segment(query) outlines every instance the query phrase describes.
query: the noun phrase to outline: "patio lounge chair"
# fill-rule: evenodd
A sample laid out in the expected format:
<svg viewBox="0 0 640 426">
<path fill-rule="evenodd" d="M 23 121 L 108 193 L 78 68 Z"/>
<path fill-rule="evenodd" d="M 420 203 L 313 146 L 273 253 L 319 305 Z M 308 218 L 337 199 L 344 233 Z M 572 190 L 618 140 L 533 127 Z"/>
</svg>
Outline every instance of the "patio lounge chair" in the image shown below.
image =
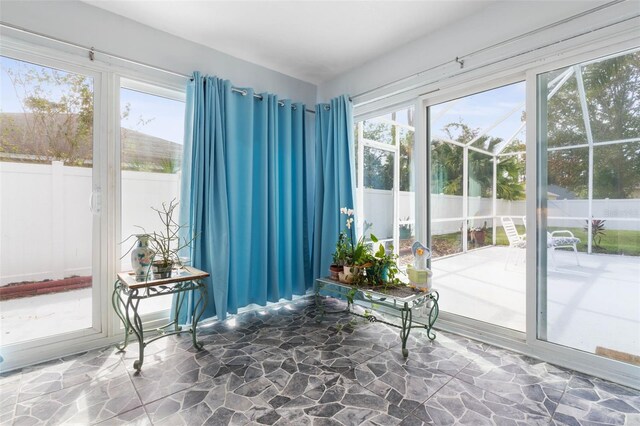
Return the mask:
<svg viewBox="0 0 640 426">
<path fill-rule="evenodd" d="M 519 235 L 516 228 L 512 218 L 510 217 L 501 217 L 502 225 L 509 242 L 509 250 L 507 258 L 505 264 L 505 270 L 513 254 L 514 249 L 518 250 L 526 248 L 526 241 L 524 236 Z M 516 260 L 516 265 L 518 262 Z"/>
<path fill-rule="evenodd" d="M 557 231 L 547 232 L 547 247 L 551 249 L 551 260 L 554 270 L 556 267 L 556 263 L 554 251 L 558 248 L 572 248 L 575 254 L 576 260 L 576 264 L 580 266 L 577 249 L 577 245 L 581 240 L 575 236 L 570 230 L 555 230 Z M 525 228 L 526 228 L 526 217 L 522 217 Z"/>
</svg>

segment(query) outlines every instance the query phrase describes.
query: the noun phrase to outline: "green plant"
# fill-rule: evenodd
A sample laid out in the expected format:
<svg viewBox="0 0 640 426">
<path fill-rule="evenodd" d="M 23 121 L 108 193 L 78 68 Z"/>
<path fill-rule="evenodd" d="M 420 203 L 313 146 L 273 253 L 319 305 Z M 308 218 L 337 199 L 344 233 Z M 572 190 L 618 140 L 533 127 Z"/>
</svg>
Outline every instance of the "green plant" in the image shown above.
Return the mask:
<svg viewBox="0 0 640 426">
<path fill-rule="evenodd" d="M 396 277 L 399 272 L 397 265 L 397 255 L 394 254 L 392 245 L 388 251 L 381 243 L 375 253 L 369 252 L 366 257 L 364 264 L 365 274 L 361 274 L 354 279 L 353 285 L 357 286 L 366 287 L 381 288 L 385 289 L 405 284 Z M 371 239 L 374 244 L 379 242 L 375 235 L 371 234 Z"/>
<path fill-rule="evenodd" d="M 600 247 L 601 240 L 603 236 L 606 236 L 605 229 L 605 220 L 593 219 L 591 222 L 591 238 L 592 244 L 596 247 Z M 588 232 L 589 226 L 589 222 L 587 219 L 586 223 L 583 229 Z"/>
<path fill-rule="evenodd" d="M 364 236 L 361 237 L 356 241 L 354 237 L 354 216 L 354 211 L 345 207 L 340 209 L 340 213 L 347 215 L 346 226 L 349 232 L 349 238 L 346 243 L 347 249 L 347 253 L 344 265 L 357 266 L 361 266 L 366 264 L 370 251 L 369 245 L 365 241 Z M 338 243 L 340 245 L 340 235 Z"/>
<path fill-rule="evenodd" d="M 341 231 L 336 245 L 336 249 L 332 256 L 334 265 L 342 266 L 346 264 L 349 255 L 350 249 L 346 233 L 343 231 Z"/>
<path fill-rule="evenodd" d="M 173 215 L 178 205 L 174 198 L 168 205 L 163 202 L 160 209 L 153 207 L 152 208 L 157 214 L 163 226 L 161 231 L 147 232 L 143 227 L 138 226 L 149 238 L 150 247 L 155 253 L 153 259 L 153 264 L 162 268 L 168 268 L 174 265 L 182 265 L 181 260 L 179 256 L 179 252 L 190 245 L 196 237 L 195 235 L 188 238 L 180 237 L 181 230 L 187 225 L 180 225 L 173 219 Z"/>
</svg>

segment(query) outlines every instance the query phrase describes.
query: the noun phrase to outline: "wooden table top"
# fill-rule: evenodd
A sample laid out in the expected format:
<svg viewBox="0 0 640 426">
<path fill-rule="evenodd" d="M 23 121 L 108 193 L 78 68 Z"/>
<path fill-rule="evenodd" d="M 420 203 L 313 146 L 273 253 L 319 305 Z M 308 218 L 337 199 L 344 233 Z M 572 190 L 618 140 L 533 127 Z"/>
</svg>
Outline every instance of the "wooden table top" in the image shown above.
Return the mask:
<svg viewBox="0 0 640 426">
<path fill-rule="evenodd" d="M 121 272 L 117 274 L 119 280 L 131 289 L 142 288 L 164 285 L 187 281 L 198 280 L 211 276 L 208 273 L 189 266 L 185 266 L 180 269 L 173 269 L 171 277 L 162 279 L 153 279 L 142 281 L 137 281 L 134 272 L 132 271 Z M 153 277 L 152 273 L 150 273 L 150 277 Z"/>
</svg>

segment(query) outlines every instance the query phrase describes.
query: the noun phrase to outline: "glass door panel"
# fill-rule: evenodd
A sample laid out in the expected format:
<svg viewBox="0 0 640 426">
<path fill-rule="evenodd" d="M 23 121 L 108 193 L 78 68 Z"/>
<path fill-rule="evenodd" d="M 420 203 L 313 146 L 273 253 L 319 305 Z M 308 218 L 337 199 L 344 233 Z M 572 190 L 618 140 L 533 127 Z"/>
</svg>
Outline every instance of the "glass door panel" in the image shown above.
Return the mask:
<svg viewBox="0 0 640 426">
<path fill-rule="evenodd" d="M 402 269 L 412 260 L 411 247 L 415 239 L 415 193 L 414 150 L 415 146 L 414 107 L 408 107 L 356 123 L 355 140 L 357 159 L 356 175 L 357 179 L 357 211 L 361 221 L 359 224 L 366 238 L 372 233 L 384 244 L 388 251 L 398 255 L 398 264 Z"/>
<path fill-rule="evenodd" d="M 185 104 L 183 100 L 178 100 L 183 94 L 175 93 L 175 98 L 169 98 L 146 92 L 123 87 L 120 91 L 121 135 L 121 225 L 122 237 L 120 270 L 126 271 L 131 269 L 131 261 L 130 250 L 136 239 L 129 236 L 137 234 L 159 232 L 162 226 L 158 215 L 152 208 L 161 209 L 162 204 L 168 205 L 173 200 L 180 202 L 180 172 L 182 164 L 182 158 L 184 131 L 184 114 Z M 171 296 L 150 298 L 140 305 L 139 313 L 144 314 L 170 309 L 171 304 Z M 126 82 L 122 84 L 137 87 L 135 82 Z M 175 220 L 179 220 L 176 209 Z"/>
<path fill-rule="evenodd" d="M 429 119 L 430 203 L 430 236 L 433 259 L 434 284 L 440 292 L 441 310 L 519 331 L 525 331 L 525 259 L 523 247 L 510 244 L 502 227 L 502 216 L 517 223 L 518 233 L 524 234 L 523 218 L 525 209 L 524 155 L 520 155 L 524 148 L 524 82 L 519 82 L 429 107 L 428 114 Z"/>
<path fill-rule="evenodd" d="M 394 161 L 394 152 L 364 146 L 364 167 L 363 176 L 364 180 L 363 199 L 364 214 L 362 218 L 363 222 L 363 234 L 367 239 L 372 232 L 381 242 L 393 245 L 394 231 L 394 195 L 393 191 Z"/>
<path fill-rule="evenodd" d="M 82 330 L 100 331 L 100 324 L 94 322 L 96 304 L 93 297 L 94 270 L 93 255 L 99 220 L 94 164 L 94 88 L 97 84 L 94 77 L 0 56 L 2 88 L 1 92 L 0 125 L 2 132 L 0 156 L 0 299 L 1 322 L 0 345 L 5 346 Z"/>
<path fill-rule="evenodd" d="M 640 180 L 640 53 L 636 51 L 538 75 L 537 81 L 539 118 L 538 124 L 538 205 L 542 214 L 542 226 L 539 230 L 538 269 L 538 338 L 544 340 L 624 362 L 632 362 L 640 356 L 640 227 L 640 194 L 638 190 Z"/>
</svg>

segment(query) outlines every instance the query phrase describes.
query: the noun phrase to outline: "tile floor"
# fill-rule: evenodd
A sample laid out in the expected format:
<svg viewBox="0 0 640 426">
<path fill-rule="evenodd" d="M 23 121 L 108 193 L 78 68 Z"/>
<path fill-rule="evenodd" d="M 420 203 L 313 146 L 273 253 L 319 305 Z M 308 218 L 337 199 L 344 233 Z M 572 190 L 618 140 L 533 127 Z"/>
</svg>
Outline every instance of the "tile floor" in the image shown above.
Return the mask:
<svg viewBox="0 0 640 426">
<path fill-rule="evenodd" d="M 132 365 L 137 356 L 135 343 L 122 353 L 111 347 L 53 361 L 0 376 L 0 424 L 28 425 L 45 424 L 225 425 L 264 424 L 327 425 L 466 424 L 553 425 L 640 424 L 640 392 L 451 334 L 439 332 L 436 341 L 430 342 L 422 331 L 412 330 L 407 361 L 400 356 L 398 329 L 344 315 L 327 316 L 321 323 L 316 322 L 312 299 L 304 298 L 283 306 L 241 314 L 228 321 L 201 327 L 199 334 L 206 347 L 199 352 L 192 349 L 190 335 L 174 336 L 156 341 L 148 346 L 142 373 L 136 374 Z M 341 302 L 329 298 L 328 303 L 343 306 Z"/>
</svg>

